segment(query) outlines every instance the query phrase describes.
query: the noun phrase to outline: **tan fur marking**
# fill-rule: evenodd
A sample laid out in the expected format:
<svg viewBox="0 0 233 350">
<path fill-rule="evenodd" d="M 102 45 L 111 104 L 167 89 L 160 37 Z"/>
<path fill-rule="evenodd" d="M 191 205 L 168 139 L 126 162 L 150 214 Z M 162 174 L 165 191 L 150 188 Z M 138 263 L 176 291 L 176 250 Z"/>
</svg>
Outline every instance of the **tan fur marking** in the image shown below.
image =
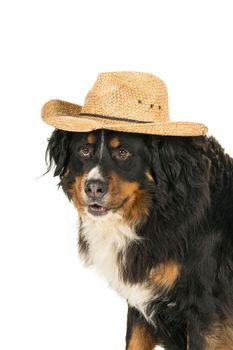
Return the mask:
<svg viewBox="0 0 233 350">
<path fill-rule="evenodd" d="M 149 331 L 145 326 L 139 325 L 133 329 L 133 331 L 127 350 L 153 350 L 154 348 L 157 344 L 155 340 L 152 337 Z"/>
<path fill-rule="evenodd" d="M 233 350 L 233 322 L 218 322 L 213 325 L 209 332 L 206 336 L 206 350 Z"/>
<path fill-rule="evenodd" d="M 89 134 L 86 139 L 87 143 L 90 144 L 94 144 L 96 141 L 96 136 L 93 134 Z"/>
<path fill-rule="evenodd" d="M 119 147 L 120 143 L 119 139 L 117 138 L 119 137 L 115 137 L 110 140 L 110 145 L 112 148 L 116 148 Z"/>
<path fill-rule="evenodd" d="M 68 176 L 70 172 L 70 171 L 71 170 L 67 169 L 64 174 L 62 178 L 64 178 Z"/>
<path fill-rule="evenodd" d="M 162 263 L 156 268 L 152 270 L 151 276 L 152 282 L 160 287 L 167 289 L 171 288 L 173 284 L 178 277 L 180 273 L 181 268 L 180 265 L 173 261 L 171 261 L 166 263 Z"/>
<path fill-rule="evenodd" d="M 85 203 L 84 202 L 81 196 L 83 185 L 83 184 L 85 181 L 86 175 L 82 175 L 84 176 L 77 176 L 74 183 L 69 191 L 72 201 L 74 205 L 78 211 L 81 216 L 84 212 Z"/>
<path fill-rule="evenodd" d="M 153 182 L 154 182 L 154 180 L 150 172 L 148 170 L 147 172 L 146 170 L 145 175 L 148 181 Z"/>
<path fill-rule="evenodd" d="M 123 213 L 122 213 L 124 218 L 130 225 L 134 225 L 140 221 L 145 221 L 149 214 L 149 203 L 150 202 L 146 201 L 144 190 L 138 189 L 129 197 L 128 196 L 128 200 L 123 209 Z"/>
<path fill-rule="evenodd" d="M 109 179 L 109 203 L 111 207 L 117 207 L 123 203 L 127 199 L 126 203 L 119 209 L 119 213 L 123 216 L 124 220 L 130 225 L 134 225 L 141 220 L 145 220 L 149 213 L 150 202 L 146 198 L 144 190 L 139 189 L 139 184 L 136 182 L 129 182 L 121 180 L 115 173 L 112 173 Z"/>
<path fill-rule="evenodd" d="M 144 190 L 140 189 L 138 183 L 134 182 L 130 183 L 121 179 L 113 172 L 109 178 L 109 185 L 107 197 L 108 197 L 106 204 L 105 202 L 106 207 L 111 208 L 119 213 L 123 218 L 126 223 L 130 226 L 132 226 L 146 219 L 149 214 L 149 210 L 151 203 L 147 198 L 145 194 Z M 87 174 L 81 176 L 77 176 L 74 183 L 69 191 L 73 202 L 76 208 L 80 213 L 81 216 L 84 213 L 85 203 L 82 197 L 83 190 Z"/>
</svg>

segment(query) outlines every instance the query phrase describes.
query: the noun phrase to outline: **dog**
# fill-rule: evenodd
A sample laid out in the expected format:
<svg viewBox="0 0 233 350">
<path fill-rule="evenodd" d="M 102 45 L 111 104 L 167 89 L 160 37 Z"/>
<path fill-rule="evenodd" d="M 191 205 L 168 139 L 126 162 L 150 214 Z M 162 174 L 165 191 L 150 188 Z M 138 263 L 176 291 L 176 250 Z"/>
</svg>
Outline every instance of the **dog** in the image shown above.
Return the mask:
<svg viewBox="0 0 233 350">
<path fill-rule="evenodd" d="M 152 350 L 157 344 L 168 350 L 228 350 L 233 349 L 233 162 L 214 137 L 200 136 L 185 137 L 175 136 L 160 136 L 113 131 L 102 129 L 89 132 L 74 132 L 55 129 L 49 140 L 47 150 L 48 172 L 55 165 L 54 176 L 60 176 L 60 185 L 79 213 L 80 221 L 78 244 L 80 256 L 86 266 L 93 266 L 107 281 L 109 285 L 127 301 L 128 307 L 126 350 Z"/>
</svg>

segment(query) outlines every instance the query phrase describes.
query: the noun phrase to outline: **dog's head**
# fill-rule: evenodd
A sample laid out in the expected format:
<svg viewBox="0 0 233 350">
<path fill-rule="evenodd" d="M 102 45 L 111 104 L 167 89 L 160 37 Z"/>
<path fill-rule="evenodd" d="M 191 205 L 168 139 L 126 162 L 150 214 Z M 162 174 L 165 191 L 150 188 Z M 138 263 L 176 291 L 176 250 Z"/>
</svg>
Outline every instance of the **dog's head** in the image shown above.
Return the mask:
<svg viewBox="0 0 233 350">
<path fill-rule="evenodd" d="M 111 212 L 119 215 L 130 225 L 142 222 L 150 215 L 151 207 L 167 216 L 171 210 L 174 215 L 178 214 L 192 198 L 193 204 L 197 204 L 196 198 L 202 197 L 207 190 L 208 174 L 208 160 L 204 155 L 205 137 L 164 137 L 100 130 L 84 133 L 79 133 L 55 130 L 49 141 L 47 152 L 50 171 L 53 161 L 55 165 L 55 176 L 60 175 L 60 184 L 67 195 L 73 202 L 81 217 L 86 215 L 97 219 L 107 217 Z"/>
<path fill-rule="evenodd" d="M 141 135 L 114 132 L 110 131 L 100 130 L 88 133 L 76 133 L 60 131 L 56 130 L 50 139 L 47 151 L 51 162 L 53 160 L 56 166 L 54 175 L 60 175 L 61 180 L 60 184 L 65 192 L 75 205 L 81 216 L 86 215 L 90 215 L 97 218 L 102 218 L 110 213 L 117 213 L 130 223 L 135 223 L 140 221 L 148 215 L 152 200 L 150 194 L 155 186 L 153 176 L 150 167 L 151 156 L 145 140 Z"/>
</svg>

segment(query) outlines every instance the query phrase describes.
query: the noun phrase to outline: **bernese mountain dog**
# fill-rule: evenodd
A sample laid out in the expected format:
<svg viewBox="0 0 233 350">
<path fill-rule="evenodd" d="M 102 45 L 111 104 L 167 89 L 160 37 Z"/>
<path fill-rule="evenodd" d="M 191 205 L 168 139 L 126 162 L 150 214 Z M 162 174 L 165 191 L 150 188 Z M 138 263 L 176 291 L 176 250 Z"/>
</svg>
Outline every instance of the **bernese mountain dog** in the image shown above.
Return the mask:
<svg viewBox="0 0 233 350">
<path fill-rule="evenodd" d="M 54 176 L 60 176 L 60 185 L 79 213 L 80 221 L 78 244 L 81 257 L 85 265 L 94 267 L 107 280 L 108 284 L 126 300 L 128 305 L 128 313 L 126 339 L 126 350 L 152 350 L 157 344 L 168 350 L 233 350 L 233 161 L 214 138 L 205 136 L 183 137 L 148 135 L 100 130 L 85 133 L 71 132 L 56 129 L 50 137 L 47 149 L 48 172 L 55 165 Z"/>
</svg>

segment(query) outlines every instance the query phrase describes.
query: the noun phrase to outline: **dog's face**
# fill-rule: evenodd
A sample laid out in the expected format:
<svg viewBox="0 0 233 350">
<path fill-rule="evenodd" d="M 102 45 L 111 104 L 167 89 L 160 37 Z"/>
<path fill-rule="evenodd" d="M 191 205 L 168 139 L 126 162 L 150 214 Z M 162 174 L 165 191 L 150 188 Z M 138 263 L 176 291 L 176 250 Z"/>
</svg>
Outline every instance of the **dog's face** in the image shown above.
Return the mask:
<svg viewBox="0 0 233 350">
<path fill-rule="evenodd" d="M 98 130 L 90 133 L 69 133 L 66 149 L 66 158 L 61 179 L 61 185 L 78 210 L 81 216 L 89 215 L 97 219 L 102 218 L 111 213 L 118 213 L 129 224 L 134 224 L 140 221 L 148 215 L 150 204 L 151 202 L 148 189 L 153 188 L 154 180 L 149 170 L 150 156 L 150 152 L 143 137 L 139 135 L 113 132 L 104 130 Z"/>
<path fill-rule="evenodd" d="M 202 137 L 167 137 L 100 130 L 84 133 L 55 130 L 49 141 L 47 152 L 49 159 L 49 171 L 53 162 L 56 166 L 54 175 L 60 175 L 60 184 L 67 195 L 73 202 L 81 217 L 86 216 L 96 220 L 107 218 L 113 213 L 120 216 L 130 226 L 146 221 L 150 213 L 150 208 L 160 216 L 160 223 L 162 217 L 167 221 L 168 217 L 173 218 L 179 215 L 186 216 L 187 203 L 194 203 L 191 211 L 202 212 L 203 203 L 208 200 L 209 161 L 205 155 L 206 139 Z M 196 217 L 200 216 L 196 212 Z"/>
</svg>

